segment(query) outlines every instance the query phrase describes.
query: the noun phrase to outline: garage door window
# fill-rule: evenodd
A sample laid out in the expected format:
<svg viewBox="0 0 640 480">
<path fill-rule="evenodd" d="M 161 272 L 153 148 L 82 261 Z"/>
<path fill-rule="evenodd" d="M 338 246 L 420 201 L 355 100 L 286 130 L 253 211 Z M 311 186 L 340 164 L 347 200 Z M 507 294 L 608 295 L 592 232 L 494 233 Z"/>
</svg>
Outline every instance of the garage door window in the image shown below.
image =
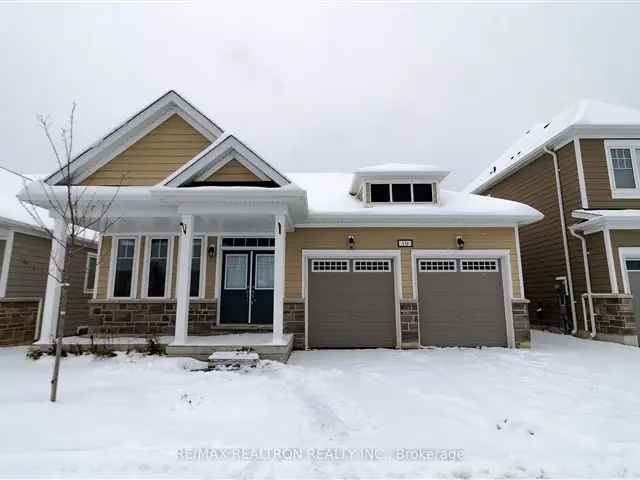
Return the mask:
<svg viewBox="0 0 640 480">
<path fill-rule="evenodd" d="M 312 272 L 316 273 L 325 272 L 349 272 L 349 260 L 312 260 Z"/>
<path fill-rule="evenodd" d="M 629 259 L 631 260 L 626 260 L 626 267 L 628 271 L 640 271 L 640 259 Z"/>
<path fill-rule="evenodd" d="M 498 264 L 497 260 L 490 260 L 475 259 L 471 260 L 461 260 L 461 271 L 466 272 L 498 272 Z"/>
<path fill-rule="evenodd" d="M 445 260 L 419 260 L 419 272 L 456 272 L 456 260 Z"/>
<path fill-rule="evenodd" d="M 354 272 L 391 272 L 391 260 L 354 260 Z"/>
</svg>

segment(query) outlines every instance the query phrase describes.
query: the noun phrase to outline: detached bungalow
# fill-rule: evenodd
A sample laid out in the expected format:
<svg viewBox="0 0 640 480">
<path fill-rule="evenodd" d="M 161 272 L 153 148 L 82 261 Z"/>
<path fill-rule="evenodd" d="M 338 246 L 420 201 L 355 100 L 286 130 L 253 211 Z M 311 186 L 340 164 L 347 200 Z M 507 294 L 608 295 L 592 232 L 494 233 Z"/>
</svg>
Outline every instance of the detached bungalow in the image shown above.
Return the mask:
<svg viewBox="0 0 640 480">
<path fill-rule="evenodd" d="M 81 199 L 116 199 L 109 213 L 118 223 L 100 239 L 94 294 L 88 314 L 89 329 L 125 336 L 165 335 L 169 354 L 204 356 L 219 348 L 253 347 L 264 356 L 286 360 L 291 349 L 444 346 L 529 346 L 529 325 L 520 264 L 518 227 L 542 219 L 540 212 L 521 203 L 444 190 L 440 186 L 448 171 L 428 165 L 390 164 L 358 169 L 355 173 L 282 173 L 233 135 L 227 133 L 179 95 L 171 90 L 72 160 L 70 182 L 85 193 Z M 46 209 L 49 195 L 63 195 L 66 179 L 60 170 L 39 183 L 27 185 L 31 200 Z M 40 343 L 48 343 L 55 328 L 55 315 L 44 317 Z M 66 220 L 59 219 L 59 231 Z"/>
</svg>

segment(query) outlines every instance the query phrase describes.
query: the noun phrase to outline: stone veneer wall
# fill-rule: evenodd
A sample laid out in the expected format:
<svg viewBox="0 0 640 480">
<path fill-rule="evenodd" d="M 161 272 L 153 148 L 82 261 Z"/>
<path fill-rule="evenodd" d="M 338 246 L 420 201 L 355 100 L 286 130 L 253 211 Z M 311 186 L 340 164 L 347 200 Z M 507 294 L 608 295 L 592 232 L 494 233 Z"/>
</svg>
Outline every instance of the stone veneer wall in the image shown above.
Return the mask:
<svg viewBox="0 0 640 480">
<path fill-rule="evenodd" d="M 4 299 L 0 301 L 0 346 L 11 346 L 31 344 L 35 339 L 37 323 L 41 308 L 39 299 Z"/>
<path fill-rule="evenodd" d="M 175 332 L 176 301 L 135 300 L 119 301 L 106 302 L 96 301 L 90 302 L 88 322 L 89 333 L 116 335 L 165 335 L 172 336 Z M 189 310 L 188 335 L 209 335 L 216 326 L 217 314 L 217 301 L 191 301 Z"/>
<path fill-rule="evenodd" d="M 512 313 L 514 326 L 515 342 L 516 348 L 529 348 L 531 339 L 529 316 L 528 308 L 529 300 L 523 299 L 514 299 L 512 302 Z"/>
<path fill-rule="evenodd" d="M 412 300 L 402 300 L 400 303 L 401 340 L 401 344 L 403 348 L 419 347 L 420 342 L 419 335 L 419 315 L 417 302 Z"/>
<path fill-rule="evenodd" d="M 632 295 L 622 294 L 608 294 L 600 295 L 594 294 L 593 299 L 596 327 L 596 332 L 602 334 L 625 336 L 633 336 L 638 334 L 633 308 L 633 299 Z"/>
<path fill-rule="evenodd" d="M 305 304 L 303 299 L 297 299 L 295 300 L 285 300 L 284 307 L 284 333 L 290 333 L 294 334 L 294 349 L 299 350 L 305 350 Z"/>
</svg>

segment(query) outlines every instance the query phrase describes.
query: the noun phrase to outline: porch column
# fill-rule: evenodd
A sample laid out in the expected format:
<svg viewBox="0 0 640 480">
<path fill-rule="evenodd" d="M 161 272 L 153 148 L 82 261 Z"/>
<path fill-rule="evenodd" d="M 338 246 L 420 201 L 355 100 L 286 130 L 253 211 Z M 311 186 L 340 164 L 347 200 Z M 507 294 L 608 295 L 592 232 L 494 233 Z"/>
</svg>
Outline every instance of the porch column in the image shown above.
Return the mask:
<svg viewBox="0 0 640 480">
<path fill-rule="evenodd" d="M 274 264 L 274 280 L 273 341 L 275 343 L 279 343 L 283 341 L 283 314 L 284 292 L 285 270 L 286 225 L 285 215 L 275 215 L 275 241 Z"/>
<path fill-rule="evenodd" d="M 52 339 L 56 337 L 61 294 L 61 278 L 64 270 L 67 236 L 67 223 L 61 216 L 55 215 L 54 222 L 53 237 L 51 241 L 51 250 L 45 294 L 43 310 L 39 338 L 36 344 L 48 344 L 52 343 Z"/>
<path fill-rule="evenodd" d="M 176 298 L 177 302 L 176 309 L 175 329 L 174 344 L 180 345 L 186 343 L 188 331 L 189 303 L 190 281 L 190 273 L 193 239 L 194 215 L 183 215 L 181 221 L 180 227 L 178 261 L 176 283 Z"/>
</svg>

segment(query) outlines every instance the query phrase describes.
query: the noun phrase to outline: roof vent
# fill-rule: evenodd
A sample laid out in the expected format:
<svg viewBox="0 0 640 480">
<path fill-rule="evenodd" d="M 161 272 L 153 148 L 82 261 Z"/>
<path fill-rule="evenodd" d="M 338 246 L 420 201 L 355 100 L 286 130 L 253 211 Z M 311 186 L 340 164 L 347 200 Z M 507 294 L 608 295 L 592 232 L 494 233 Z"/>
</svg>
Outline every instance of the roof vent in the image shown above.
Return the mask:
<svg viewBox="0 0 640 480">
<path fill-rule="evenodd" d="M 520 155 L 521 153 L 521 151 L 518 151 L 516 155 Z"/>
<path fill-rule="evenodd" d="M 526 131 L 525 134 L 528 134 L 532 131 L 530 129 Z"/>
<path fill-rule="evenodd" d="M 551 122 L 549 122 L 545 124 L 543 128 L 545 129 L 549 126 Z"/>
<path fill-rule="evenodd" d="M 490 174 L 492 174 L 496 172 L 497 170 L 496 166 L 493 166 L 490 172 Z"/>
</svg>

